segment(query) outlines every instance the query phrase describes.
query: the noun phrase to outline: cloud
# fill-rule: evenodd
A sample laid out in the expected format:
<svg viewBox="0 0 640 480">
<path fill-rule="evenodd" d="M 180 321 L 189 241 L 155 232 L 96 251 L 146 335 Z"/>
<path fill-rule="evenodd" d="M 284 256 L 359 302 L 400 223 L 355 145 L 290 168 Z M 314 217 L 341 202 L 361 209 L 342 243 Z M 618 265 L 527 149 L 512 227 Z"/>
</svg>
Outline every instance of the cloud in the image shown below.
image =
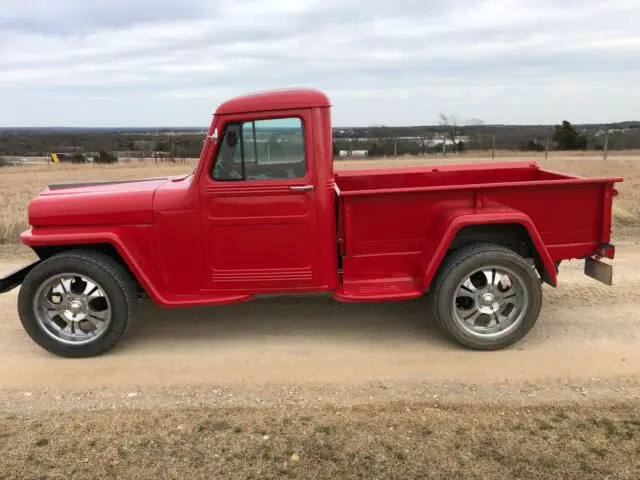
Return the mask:
<svg viewBox="0 0 640 480">
<path fill-rule="evenodd" d="M 334 0 L 239 0 L 220 3 L 203 0 L 94 0 L 36 0 L 28 1 L 2 0 L 0 14 L 0 125 L 175 126 L 206 125 L 216 105 L 230 96 L 259 90 L 306 85 L 326 91 L 333 100 L 335 124 L 345 125 L 434 123 L 440 111 L 502 123 L 548 123 L 567 118 L 578 123 L 640 118 L 633 106 L 640 104 L 640 94 L 635 84 L 640 72 L 640 32 L 635 21 L 640 15 L 640 4 L 635 0 L 564 0 L 458 0 L 442 1 L 380 0 L 341 2 Z"/>
</svg>

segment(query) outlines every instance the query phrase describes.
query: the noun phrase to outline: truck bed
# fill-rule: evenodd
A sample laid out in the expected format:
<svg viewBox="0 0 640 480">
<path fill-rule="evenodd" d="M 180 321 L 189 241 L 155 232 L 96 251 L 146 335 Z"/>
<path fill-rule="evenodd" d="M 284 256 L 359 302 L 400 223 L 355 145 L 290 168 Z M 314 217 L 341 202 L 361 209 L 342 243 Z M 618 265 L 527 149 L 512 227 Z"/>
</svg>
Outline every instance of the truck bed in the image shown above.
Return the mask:
<svg viewBox="0 0 640 480">
<path fill-rule="evenodd" d="M 406 298 L 416 297 L 429 288 L 429 282 L 435 272 L 432 265 L 440 264 L 443 245 L 454 228 L 454 236 L 478 233 L 470 226 L 456 227 L 457 219 L 464 218 L 466 222 L 482 217 L 478 224 L 513 224 L 530 223 L 554 264 L 564 259 L 590 257 L 610 241 L 612 198 L 616 193 L 612 186 L 621 178 L 584 178 L 542 169 L 535 162 L 513 162 L 387 169 L 343 170 L 335 173 L 338 196 L 338 235 L 342 253 L 342 290 L 337 294 L 343 299 L 361 299 L 365 296 L 377 297 L 381 300 L 397 296 L 401 290 Z"/>
<path fill-rule="evenodd" d="M 461 189 L 483 187 L 495 187 L 504 184 L 524 184 L 529 186 L 543 182 L 575 181 L 578 177 L 542 169 L 534 162 L 516 162 L 508 163 L 484 163 L 385 169 L 345 170 L 338 171 L 335 175 L 337 184 L 342 195 L 347 196 L 386 193 L 395 193 L 417 191 L 421 191 L 456 188 Z M 603 179 L 591 179 L 598 182 Z"/>
</svg>

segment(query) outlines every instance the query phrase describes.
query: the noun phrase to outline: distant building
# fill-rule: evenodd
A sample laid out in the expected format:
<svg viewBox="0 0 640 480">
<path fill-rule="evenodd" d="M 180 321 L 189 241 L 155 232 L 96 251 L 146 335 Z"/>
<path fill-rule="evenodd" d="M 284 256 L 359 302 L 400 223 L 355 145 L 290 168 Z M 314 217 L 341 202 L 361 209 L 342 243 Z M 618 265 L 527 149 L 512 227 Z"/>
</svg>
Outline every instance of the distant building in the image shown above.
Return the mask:
<svg viewBox="0 0 640 480">
<path fill-rule="evenodd" d="M 346 150 L 340 150 L 339 153 L 339 157 L 342 158 L 367 158 L 369 153 L 368 150 L 354 150 L 350 152 Z"/>
</svg>

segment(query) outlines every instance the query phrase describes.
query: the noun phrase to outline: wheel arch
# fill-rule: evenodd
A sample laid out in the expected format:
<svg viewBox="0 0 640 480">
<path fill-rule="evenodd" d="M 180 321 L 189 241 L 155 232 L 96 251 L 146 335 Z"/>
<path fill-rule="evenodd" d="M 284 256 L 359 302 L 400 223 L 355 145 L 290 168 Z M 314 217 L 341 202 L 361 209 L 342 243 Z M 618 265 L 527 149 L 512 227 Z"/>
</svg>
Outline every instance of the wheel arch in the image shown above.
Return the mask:
<svg viewBox="0 0 640 480">
<path fill-rule="evenodd" d="M 125 269 L 135 283 L 139 293 L 147 293 L 138 278 L 138 277 L 131 268 L 129 264 L 114 244 L 107 242 L 97 242 L 80 244 L 82 243 L 71 244 L 34 246 L 32 248 L 42 262 L 43 261 L 56 255 L 62 253 L 74 251 L 87 251 L 99 253 L 109 257 Z"/>
<path fill-rule="evenodd" d="M 56 233 L 47 234 L 40 232 L 26 231 L 21 236 L 21 240 L 35 252 L 42 261 L 59 253 L 77 250 L 94 251 L 105 255 L 111 258 L 119 264 L 128 272 L 135 283 L 139 294 L 145 294 L 158 303 L 162 303 L 162 296 L 158 289 L 158 282 L 154 275 L 155 251 L 152 245 L 146 245 L 147 241 L 141 243 L 141 237 L 133 235 L 129 232 L 122 232 L 125 238 L 115 232 L 67 232 L 64 236 Z"/>
<path fill-rule="evenodd" d="M 521 212 L 500 213 L 466 214 L 455 216 L 445 216 L 442 223 L 447 225 L 441 230 L 441 241 L 432 251 L 433 253 L 425 263 L 424 278 L 424 290 L 429 291 L 432 282 L 441 268 L 447 255 L 460 248 L 475 243 L 491 243 L 503 246 L 526 258 L 531 258 L 543 281 L 553 287 L 557 287 L 557 268 L 531 219 Z"/>
</svg>

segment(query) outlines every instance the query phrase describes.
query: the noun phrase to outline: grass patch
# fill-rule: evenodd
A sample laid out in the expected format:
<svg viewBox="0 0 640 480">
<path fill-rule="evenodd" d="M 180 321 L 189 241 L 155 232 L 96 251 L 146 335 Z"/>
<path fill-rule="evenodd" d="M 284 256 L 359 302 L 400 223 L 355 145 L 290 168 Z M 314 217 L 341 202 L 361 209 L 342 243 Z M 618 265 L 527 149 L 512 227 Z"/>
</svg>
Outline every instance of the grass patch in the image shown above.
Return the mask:
<svg viewBox="0 0 640 480">
<path fill-rule="evenodd" d="M 324 434 L 330 434 L 334 433 L 334 431 L 333 427 L 326 425 L 316 426 L 316 432 Z"/>
<path fill-rule="evenodd" d="M 563 411 L 557 411 L 554 416 L 552 416 L 550 420 L 555 423 L 559 423 L 561 422 L 569 419 L 568 415 Z"/>
<path fill-rule="evenodd" d="M 3 453 L 0 478 L 265 478 L 354 478 L 455 478 L 459 479 L 566 478 L 597 479 L 608 478 L 640 478 L 640 402 L 609 406 L 568 407 L 559 413 L 555 407 L 499 408 L 481 405 L 435 407 L 425 403 L 361 406 L 340 410 L 340 415 L 331 407 L 312 410 L 251 408 L 233 409 L 192 408 L 51 413 L 35 417 L 23 414 L 0 417 L 0 449 Z"/>
<path fill-rule="evenodd" d="M 539 430 L 544 431 L 552 430 L 554 427 L 550 424 L 545 421 L 541 420 L 538 420 L 538 426 Z"/>
<path fill-rule="evenodd" d="M 195 427 L 197 432 L 207 432 L 205 431 L 214 432 L 224 431 L 231 428 L 231 424 L 226 420 L 222 420 L 214 421 L 207 420 L 199 424 Z"/>
</svg>

